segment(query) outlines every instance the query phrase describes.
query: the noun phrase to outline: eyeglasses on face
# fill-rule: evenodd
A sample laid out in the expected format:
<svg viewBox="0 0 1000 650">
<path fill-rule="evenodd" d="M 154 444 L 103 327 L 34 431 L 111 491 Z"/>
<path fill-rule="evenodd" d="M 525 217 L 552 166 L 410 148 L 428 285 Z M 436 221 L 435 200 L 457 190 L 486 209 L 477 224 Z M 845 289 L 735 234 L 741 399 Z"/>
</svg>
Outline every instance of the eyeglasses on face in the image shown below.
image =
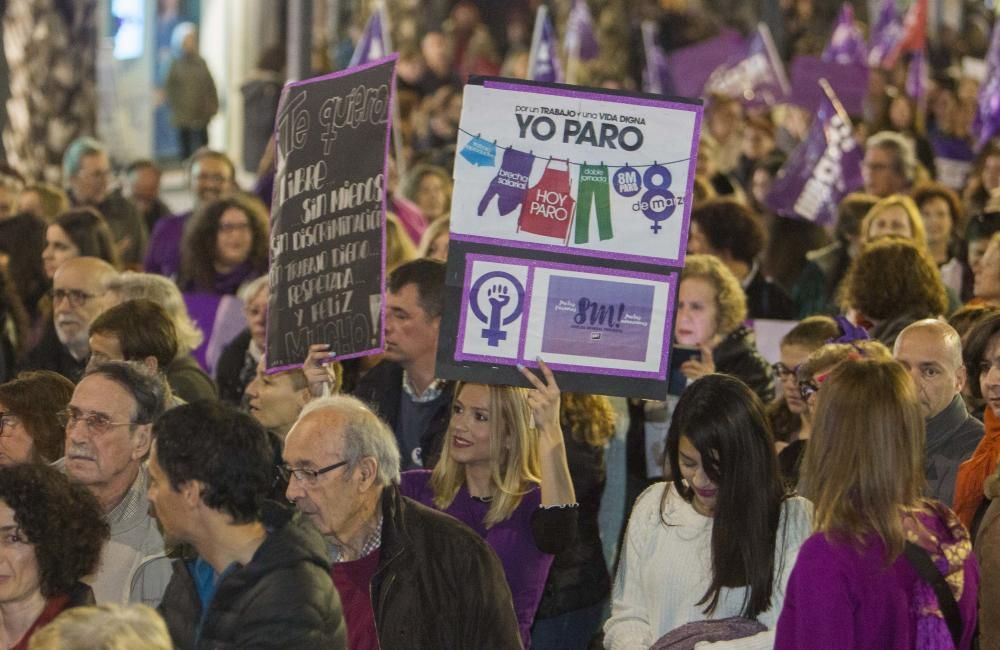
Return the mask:
<svg viewBox="0 0 1000 650">
<path fill-rule="evenodd" d="M 16 421 L 16 417 L 12 412 L 0 411 L 0 437 L 11 434 L 7 427 L 12 427 Z"/>
<path fill-rule="evenodd" d="M 108 415 L 94 412 L 86 413 L 75 407 L 71 406 L 57 415 L 60 423 L 67 431 L 82 420 L 92 434 L 104 434 L 112 428 L 122 426 L 130 426 L 137 423 L 131 421 L 117 422 L 112 421 Z"/>
<path fill-rule="evenodd" d="M 779 378 L 783 380 L 790 375 L 795 376 L 800 366 L 799 364 L 791 368 L 782 362 L 779 362 L 772 364 L 772 369 Z"/>
<path fill-rule="evenodd" d="M 240 222 L 242 223 L 220 223 L 218 227 L 219 234 L 220 233 L 245 232 L 251 229 L 250 223 Z"/>
<path fill-rule="evenodd" d="M 90 300 L 97 297 L 97 295 L 76 289 L 64 290 L 66 289 L 52 289 L 51 294 L 53 305 L 57 305 L 64 299 L 68 299 L 71 307 L 80 307 Z"/>
<path fill-rule="evenodd" d="M 820 374 L 816 375 L 812 378 L 798 381 L 799 392 L 801 397 L 804 401 L 808 401 L 810 397 L 818 392 L 821 386 L 829 376 L 830 372 Z"/>
<path fill-rule="evenodd" d="M 296 480 L 310 484 L 314 484 L 321 475 L 328 473 L 348 464 L 349 461 L 345 460 L 319 469 L 303 468 L 294 468 L 287 465 L 283 465 L 279 466 L 279 470 L 285 480 L 290 480 L 293 476 Z"/>
</svg>

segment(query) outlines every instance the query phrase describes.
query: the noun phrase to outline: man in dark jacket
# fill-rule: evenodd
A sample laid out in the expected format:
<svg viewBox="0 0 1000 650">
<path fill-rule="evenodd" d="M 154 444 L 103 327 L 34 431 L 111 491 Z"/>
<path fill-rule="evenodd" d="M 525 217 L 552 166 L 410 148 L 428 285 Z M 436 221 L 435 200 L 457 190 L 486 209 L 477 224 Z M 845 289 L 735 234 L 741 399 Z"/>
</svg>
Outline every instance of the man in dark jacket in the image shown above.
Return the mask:
<svg viewBox="0 0 1000 650">
<path fill-rule="evenodd" d="M 958 466 L 971 457 L 984 434 L 984 424 L 968 413 L 961 393 L 967 380 L 967 371 L 963 363 L 961 337 L 953 327 L 944 321 L 926 319 L 914 322 L 901 331 L 895 341 L 893 355 L 909 372 L 917 387 L 920 404 L 926 420 L 925 469 L 929 496 L 950 505 L 953 501 Z"/>
<path fill-rule="evenodd" d="M 443 437 L 448 425 L 454 384 L 434 377 L 438 337 L 444 298 L 445 266 L 441 261 L 420 259 L 400 266 L 392 272 L 387 282 L 385 321 L 385 358 L 362 378 L 352 394 L 370 405 L 395 433 L 401 456 L 402 469 L 433 468 L 439 456 Z"/>
<path fill-rule="evenodd" d="M 275 479 L 272 450 L 265 431 L 248 416 L 220 403 L 204 402 L 176 407 L 158 420 L 154 427 L 155 442 L 150 459 L 149 497 L 169 546 L 188 545 L 197 553 L 192 559 L 175 560 L 173 575 L 159 607 L 176 648 L 345 648 L 345 628 L 338 596 L 329 575 L 329 561 L 322 536 L 298 515 L 263 498 Z"/>
<path fill-rule="evenodd" d="M 399 453 L 392 431 L 357 399 L 345 395 L 312 399 L 287 437 L 284 451 L 285 471 L 290 477 L 287 495 L 327 538 L 333 563 L 332 576 L 343 602 L 350 647 L 416 648 L 521 648 L 521 642 L 510 591 L 499 558 L 477 534 L 453 518 L 421 505 L 399 494 Z"/>
</svg>

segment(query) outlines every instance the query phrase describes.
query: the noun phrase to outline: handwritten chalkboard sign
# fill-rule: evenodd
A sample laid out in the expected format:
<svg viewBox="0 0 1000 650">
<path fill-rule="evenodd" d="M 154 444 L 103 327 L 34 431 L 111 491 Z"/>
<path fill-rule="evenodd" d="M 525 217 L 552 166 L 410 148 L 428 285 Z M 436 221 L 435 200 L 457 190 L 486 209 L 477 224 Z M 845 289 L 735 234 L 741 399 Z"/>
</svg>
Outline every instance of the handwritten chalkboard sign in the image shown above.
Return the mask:
<svg viewBox="0 0 1000 650">
<path fill-rule="evenodd" d="M 301 365 L 312 343 L 330 343 L 333 357 L 345 359 L 381 352 L 382 342 L 386 164 L 395 59 L 394 55 L 356 68 L 287 85 L 283 91 L 275 126 L 277 160 L 270 231 L 269 303 L 266 342 L 266 361 L 269 373 Z"/>
</svg>

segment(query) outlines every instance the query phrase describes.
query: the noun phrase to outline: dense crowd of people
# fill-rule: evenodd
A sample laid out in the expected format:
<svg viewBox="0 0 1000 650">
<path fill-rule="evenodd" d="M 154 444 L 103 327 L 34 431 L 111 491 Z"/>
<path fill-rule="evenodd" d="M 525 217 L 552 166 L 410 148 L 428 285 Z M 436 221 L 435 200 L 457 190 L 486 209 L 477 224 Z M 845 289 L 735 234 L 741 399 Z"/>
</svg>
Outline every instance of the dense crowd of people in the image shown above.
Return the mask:
<svg viewBox="0 0 1000 650">
<path fill-rule="evenodd" d="M 454 160 L 464 81 L 472 74 L 525 75 L 530 19 L 514 2 L 505 23 L 491 24 L 464 0 L 455 4 L 443 29 L 425 29 L 410 2 L 396 27 L 401 148 L 388 160 L 384 353 L 331 363 L 328 344 L 315 343 L 300 367 L 267 373 L 268 219 L 275 169 L 273 145 L 261 146 L 255 186 L 241 189 L 232 158 L 208 146 L 205 124 L 220 106 L 191 29 L 182 33 L 183 55 L 168 81 L 172 101 L 190 109 L 181 118 L 191 210 L 173 214 L 158 192 L 162 169 L 152 160 L 113 161 L 103 142 L 82 136 L 65 150 L 62 187 L 38 182 L 0 164 L 0 646 L 8 648 L 589 648 L 968 648 L 1000 646 L 1000 489 L 1000 139 L 978 146 L 971 133 L 977 83 L 950 65 L 975 42 L 934 49 L 927 96 L 907 96 L 904 67 L 874 70 L 863 115 L 853 116 L 864 186 L 844 196 L 829 227 L 773 213 L 764 197 L 786 159 L 805 134 L 809 116 L 792 105 L 747 110 L 737 98 L 706 96 L 685 265 L 679 280 L 671 345 L 680 362 L 661 401 L 563 392 L 546 364 L 520 371 L 528 388 L 445 380 L 435 370 L 444 305 Z M 636 18 L 659 19 L 666 49 L 691 44 L 719 27 L 712 17 L 665 2 Z M 580 82 L 610 89 L 640 88 L 632 55 L 580 64 Z M 787 6 L 783 56 L 813 52 L 818 13 L 806 2 Z M 634 52 L 629 17 L 613 1 L 596 17 L 603 51 Z M 772 365 L 759 350 L 753 324 L 763 318 L 788 322 Z M 281 70 L 271 50 L 263 67 Z"/>
</svg>

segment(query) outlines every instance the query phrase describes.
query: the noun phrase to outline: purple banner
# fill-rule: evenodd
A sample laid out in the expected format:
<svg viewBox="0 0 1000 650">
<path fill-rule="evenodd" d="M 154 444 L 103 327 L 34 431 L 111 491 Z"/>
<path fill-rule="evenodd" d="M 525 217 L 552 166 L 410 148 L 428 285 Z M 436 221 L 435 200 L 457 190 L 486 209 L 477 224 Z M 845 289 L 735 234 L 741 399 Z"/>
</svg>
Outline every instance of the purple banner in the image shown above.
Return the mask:
<svg viewBox="0 0 1000 650">
<path fill-rule="evenodd" d="M 993 27 L 990 46 L 986 58 L 986 75 L 979 91 L 977 110 L 973 124 L 973 133 L 977 142 L 977 149 L 981 148 L 995 135 L 1000 132 L 1000 20 Z"/>
<path fill-rule="evenodd" d="M 779 216 L 802 219 L 820 224 L 834 223 L 838 205 L 844 195 L 862 187 L 861 168 L 863 152 L 854 139 L 850 121 L 829 85 L 820 79 L 824 94 L 824 98 L 806 138 L 794 151 L 775 179 L 764 202 Z"/>
<path fill-rule="evenodd" d="M 830 40 L 821 56 L 822 61 L 830 63 L 861 65 L 866 65 L 868 51 L 862 31 L 855 21 L 852 5 L 845 2 L 835 24 Z"/>
<path fill-rule="evenodd" d="M 847 65 L 822 61 L 818 57 L 802 55 L 795 58 L 792 63 L 790 73 L 793 91 L 789 102 L 803 107 L 815 112 L 825 101 L 825 94 L 816 81 L 822 78 L 827 80 L 849 115 L 861 115 L 863 111 L 863 103 L 868 91 L 869 68 L 864 65 Z"/>
<path fill-rule="evenodd" d="M 725 28 L 717 36 L 684 48 L 673 50 L 667 53 L 673 69 L 685 71 L 675 79 L 675 90 L 678 95 L 684 97 L 697 97 L 701 96 L 706 83 L 714 70 L 728 61 L 736 54 L 745 55 L 748 47 L 746 40 L 736 31 Z"/>
<path fill-rule="evenodd" d="M 919 103 L 923 102 L 926 96 L 927 78 L 927 67 L 924 52 L 922 50 L 913 52 L 908 67 L 905 88 L 907 94 Z"/>
<path fill-rule="evenodd" d="M 882 67 L 886 60 L 893 51 L 902 33 L 903 26 L 895 5 L 895 0 L 884 0 L 875 24 L 871 31 L 870 46 L 868 57 L 868 64 L 872 67 Z"/>
<path fill-rule="evenodd" d="M 790 87 L 784 65 L 777 53 L 768 27 L 761 22 L 745 56 L 735 57 L 712 73 L 705 85 L 704 94 L 715 93 L 739 99 L 747 106 L 756 107 L 767 107 L 783 101 L 790 94 Z"/>
<path fill-rule="evenodd" d="M 599 46 L 594 30 L 593 20 L 587 4 L 586 0 L 575 0 L 569 15 L 565 39 L 566 51 L 575 56 L 582 61 L 589 61 L 597 57 L 599 53 Z"/>
<path fill-rule="evenodd" d="M 642 26 L 643 41 L 646 64 L 643 79 L 643 91 L 652 94 L 672 94 L 676 92 L 674 83 L 669 71 L 667 57 L 660 46 L 656 42 L 656 25 L 651 21 L 643 21 Z"/>
<path fill-rule="evenodd" d="M 600 280 L 590 278 L 553 276 L 549 281 L 541 349 L 543 353 L 571 354 L 598 358 L 643 361 L 646 357 L 651 330 L 650 325 L 653 316 L 654 290 L 653 286 Z"/>
<path fill-rule="evenodd" d="M 384 31 L 383 8 L 379 7 L 371 14 L 364 31 L 352 55 L 349 66 L 352 67 L 380 59 L 389 53 L 390 47 Z"/>
<path fill-rule="evenodd" d="M 550 83 L 561 83 L 564 79 L 558 54 L 556 34 L 546 9 L 543 4 L 539 9 L 537 14 L 531 52 L 529 56 L 529 64 L 528 77 L 532 80 Z"/>
</svg>

